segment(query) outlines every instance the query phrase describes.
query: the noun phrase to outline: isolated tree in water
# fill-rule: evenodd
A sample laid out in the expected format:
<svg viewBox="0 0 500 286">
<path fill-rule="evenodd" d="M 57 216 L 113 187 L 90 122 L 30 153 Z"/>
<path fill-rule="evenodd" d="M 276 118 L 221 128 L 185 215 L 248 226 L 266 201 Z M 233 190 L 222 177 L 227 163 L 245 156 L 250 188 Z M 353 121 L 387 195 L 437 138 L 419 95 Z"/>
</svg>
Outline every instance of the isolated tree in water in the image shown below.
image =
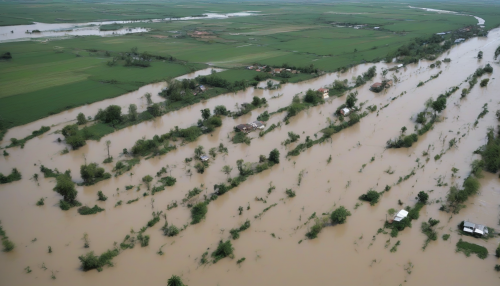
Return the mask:
<svg viewBox="0 0 500 286">
<path fill-rule="evenodd" d="M 200 111 L 202 115 L 203 120 L 206 120 L 210 118 L 210 109 L 207 108 L 205 109 L 200 110 Z"/>
<path fill-rule="evenodd" d="M 130 104 L 129 107 L 129 114 L 128 114 L 130 122 L 131 121 L 136 121 L 138 119 L 137 106 L 134 104 Z"/>
<path fill-rule="evenodd" d="M 77 123 L 78 125 L 82 125 L 88 122 L 87 121 L 87 120 L 84 114 L 83 113 L 79 113 L 77 116 Z"/>
<path fill-rule="evenodd" d="M 63 196 L 64 200 L 71 203 L 72 202 L 76 199 L 77 193 L 76 189 L 75 188 L 75 184 L 68 175 L 64 174 L 60 175 L 56 178 L 57 183 L 54 189 L 56 192 Z"/>
<path fill-rule="evenodd" d="M 280 160 L 279 158 L 280 154 L 278 150 L 276 148 L 272 150 L 269 155 L 269 159 L 267 159 L 271 162 L 276 163 L 274 164 L 279 164 Z"/>
<path fill-rule="evenodd" d="M 172 275 L 172 277 L 168 279 L 167 286 L 188 286 L 184 284 L 183 283 L 180 277 L 175 275 Z"/>
</svg>

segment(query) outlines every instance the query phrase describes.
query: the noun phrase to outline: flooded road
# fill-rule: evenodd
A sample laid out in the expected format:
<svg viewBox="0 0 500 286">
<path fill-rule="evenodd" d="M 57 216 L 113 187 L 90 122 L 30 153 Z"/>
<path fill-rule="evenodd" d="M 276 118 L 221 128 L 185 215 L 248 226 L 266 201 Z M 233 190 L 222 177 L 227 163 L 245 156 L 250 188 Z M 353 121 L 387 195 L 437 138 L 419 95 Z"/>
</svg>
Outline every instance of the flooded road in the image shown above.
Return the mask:
<svg viewBox="0 0 500 286">
<path fill-rule="evenodd" d="M 252 140 L 249 146 L 229 142 L 234 125 L 255 120 L 265 110 L 271 112 L 290 104 L 294 95 L 329 85 L 336 79 L 352 79 L 373 65 L 360 65 L 343 74 L 330 74 L 296 84 L 284 84 L 279 90 L 253 89 L 222 95 L 146 122 L 112 133 L 99 142 L 91 141 L 78 150 L 60 156 L 65 145 L 56 141 L 61 135 L 52 133 L 81 112 L 88 116 L 111 104 L 126 106 L 132 102 L 145 109 L 144 93 L 149 91 L 154 95 L 166 85 L 159 83 L 119 97 L 77 108 L 10 130 L 6 138 L 23 137 L 43 125 L 57 125 L 49 132 L 27 142 L 24 148 L 9 148 L 9 157 L 1 157 L 0 172 L 7 174 L 14 166 L 23 174 L 23 180 L 0 186 L 0 218 L 3 228 L 16 247 L 11 253 L 0 252 L 0 274 L 2 285 L 95 285 L 134 284 L 165 285 L 171 274 L 180 275 L 186 285 L 324 285 L 334 281 L 335 285 L 433 285 L 439 282 L 448 285 L 475 285 L 478 276 L 484 285 L 498 285 L 500 275 L 492 269 L 498 261 L 493 254 L 500 241 L 498 236 L 487 241 L 459 236 L 455 227 L 465 218 L 498 229 L 500 189 L 497 176 L 485 173 L 479 195 L 469 198 L 466 208 L 453 216 L 438 210 L 451 185 L 461 184 L 470 171 L 469 164 L 478 157 L 472 152 L 486 142 L 487 128 L 496 126 L 495 110 L 499 109 L 497 96 L 500 84 L 496 79 L 500 66 L 492 61 L 494 51 L 500 43 L 500 29 L 495 29 L 485 38 L 471 39 L 453 48 L 438 59 L 450 58 L 451 62 L 442 64 L 440 68 L 429 68 L 432 62 L 422 61 L 387 74 L 387 78 L 395 76 L 399 79 L 395 86 L 379 94 L 368 91 L 369 85 L 382 79 L 381 68 L 388 68 L 387 64 L 377 64 L 377 78 L 358 89 L 358 103 L 367 102 L 362 106 L 377 105 L 379 112 L 371 113 L 357 124 L 332 136 L 332 140 L 312 147 L 298 156 L 286 158 L 285 154 L 298 143 L 281 146 L 290 131 L 300 134 L 300 143 L 325 128 L 338 106 L 345 102 L 346 96 L 328 99 L 325 104 L 308 109 L 291 118 L 288 126 L 283 123 L 284 113 L 273 115 L 266 125 L 282 122 L 280 127 L 260 138 L 257 132 L 250 133 Z M 200 117 L 200 109 L 224 105 L 233 111 L 236 103 L 250 102 L 254 96 L 267 98 L 269 105 L 236 119 L 223 117 L 221 128 L 163 156 L 141 161 L 128 173 L 88 187 L 77 187 L 79 201 L 91 207 L 96 204 L 106 210 L 95 215 L 80 216 L 76 208 L 62 212 L 58 207 L 59 195 L 53 191 L 55 180 L 40 177 L 38 183 L 29 178 L 39 171 L 40 164 L 63 171 L 70 168 L 74 180 L 80 180 L 79 169 L 84 162 L 98 162 L 110 172 L 112 165 L 100 163 L 106 158 L 105 140 L 111 140 L 111 154 L 117 161 L 123 148 L 131 148 L 136 140 L 167 132 L 176 126 L 183 128 L 193 125 Z M 191 202 L 203 201 L 203 195 L 213 192 L 213 185 L 226 181 L 227 177 L 221 170 L 225 164 L 234 167 L 230 177 L 237 176 L 236 159 L 257 163 L 260 155 L 267 155 L 275 147 L 281 152 L 280 164 L 251 177 L 209 205 L 206 220 L 190 226 L 190 211 L 184 204 L 168 211 L 166 206 L 175 201 L 180 202 L 189 190 L 200 186 L 204 191 Z M 452 86 L 468 87 L 464 80 L 479 67 L 489 63 L 495 69 L 486 88 L 476 85 L 464 99 L 460 99 L 460 90 L 451 95 L 438 123 L 408 149 L 385 149 L 386 141 L 398 136 L 403 125 L 411 132 L 416 124 L 410 119 L 423 110 L 425 101 L 447 91 Z M 160 229 L 164 220 L 145 232 L 152 237 L 148 246 L 124 250 L 113 261 L 114 267 L 105 266 L 103 271 L 81 272 L 78 257 L 90 251 L 100 254 L 122 242 L 125 235 L 146 225 L 154 210 L 166 213 L 169 224 L 188 227 L 176 237 L 165 237 Z M 423 190 L 429 192 L 431 202 L 422 209 L 419 219 L 395 238 L 376 232 L 383 226 L 389 208 L 399 209 L 416 204 L 415 194 Z M 200 266 L 199 261 L 204 251 L 213 252 L 219 240 L 230 238 L 229 230 L 240 226 L 248 218 L 252 227 L 240 233 L 240 238 L 232 241 L 235 259 L 224 258 L 215 264 Z M 305 234 L 315 221 L 306 221 L 314 212 L 318 217 L 340 205 L 345 206 L 352 214 L 344 225 L 326 226 L 315 240 L 306 240 Z M 153 196 L 141 197 L 146 188 L 126 190 L 127 185 L 140 186 L 142 176 L 153 175 L 167 165 L 178 182 Z M 229 148 L 228 156 L 216 155 L 203 175 L 195 172 L 193 162 L 186 164 L 185 158 L 192 157 L 194 148 L 201 144 L 207 151 L 221 142 Z M 455 244 L 460 238 L 486 247 L 491 254 L 485 260 L 455 252 Z M 420 230 L 420 223 L 432 218 L 441 220 L 437 226 L 438 240 L 430 243 L 425 251 L 421 249 L 426 237 Z M 355 209 L 359 196 L 371 188 L 380 192 L 387 185 L 392 186 L 374 207 L 365 202 Z M 485 102 L 490 111 L 472 127 Z M 417 88 L 418 82 L 427 80 L 441 70 L 442 75 Z M 96 201 L 99 189 L 109 198 L 106 202 Z M 398 185 L 398 178 L 410 173 L 415 168 L 415 174 Z M 82 237 L 88 233 L 91 248 L 85 249 Z M 453 138 L 459 140 L 456 147 L 448 150 L 448 141 Z M 288 198 L 284 193 L 288 187 L 296 192 L 296 197 Z M 254 217 L 274 203 L 278 204 L 258 218 Z M 34 206 L 41 197 L 46 198 L 44 207 Z M 432 158 L 443 150 L 447 150 L 439 161 Z M 480 49 L 485 53 L 482 61 L 475 58 Z M 436 186 L 440 176 L 449 186 Z M 395 252 L 388 251 L 398 240 L 400 244 Z M 449 241 L 442 241 L 441 235 L 451 234 Z M 451 178 L 452 166 L 460 170 Z M 383 172 L 390 167 L 395 171 L 392 175 Z M 244 256 L 245 260 L 240 266 L 235 262 Z M 23 271 L 28 265 L 33 271 L 28 274 Z M 302 170 L 303 177 L 299 187 L 298 178 Z M 277 187 L 268 195 L 270 185 Z M 162 246 L 163 256 L 156 254 Z M 137 198 L 137 203 L 124 203 Z M 46 253 L 49 245 L 54 252 Z M 238 215 L 240 205 L 245 210 Z M 124 204 L 115 207 L 121 199 Z"/>
</svg>

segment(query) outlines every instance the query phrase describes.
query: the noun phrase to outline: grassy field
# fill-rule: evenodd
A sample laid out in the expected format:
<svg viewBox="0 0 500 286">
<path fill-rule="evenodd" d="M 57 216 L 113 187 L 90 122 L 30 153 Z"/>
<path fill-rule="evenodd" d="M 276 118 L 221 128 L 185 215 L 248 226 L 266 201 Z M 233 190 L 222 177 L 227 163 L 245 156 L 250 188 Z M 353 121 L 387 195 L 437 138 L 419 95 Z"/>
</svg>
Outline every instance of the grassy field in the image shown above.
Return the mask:
<svg viewBox="0 0 500 286">
<path fill-rule="evenodd" d="M 213 11 L 223 12 L 260 11 L 258 15 L 223 19 L 212 19 L 125 24 L 126 27 L 143 27 L 152 29 L 149 33 L 134 34 L 112 37 L 87 36 L 53 40 L 46 42 L 42 39 L 22 42 L 0 43 L 0 52 L 12 52 L 13 60 L 0 62 L 0 114 L 8 126 L 20 125 L 68 108 L 116 96 L 135 89 L 145 84 L 181 75 L 204 67 L 208 64 L 225 68 L 238 68 L 220 75 L 230 81 L 253 79 L 256 72 L 240 69 L 246 65 L 257 63 L 265 65 L 281 65 L 285 63 L 296 67 L 314 66 L 324 71 L 334 71 L 342 67 L 381 59 L 416 37 L 426 37 L 438 32 L 449 31 L 478 23 L 473 17 L 436 13 L 410 8 L 405 4 L 387 2 L 369 3 L 329 3 L 301 4 L 285 2 L 255 3 L 198 3 L 194 6 L 185 2 L 171 2 L 148 1 L 144 2 L 120 1 L 120 5 L 97 2 L 90 3 L 63 1 L 19 3 L 12 1 L 0 2 L 0 25 L 25 24 L 35 21 L 44 22 L 80 22 L 100 20 L 125 20 L 191 16 Z M 416 7 L 429 7 L 467 12 L 485 18 L 487 27 L 491 28 L 500 25 L 500 5 L 435 4 L 411 2 Z M 133 67 L 120 64 L 111 67 L 106 64 L 115 56 L 131 51 L 136 46 L 139 53 L 145 52 L 162 57 L 175 57 L 175 61 L 153 60 L 150 67 Z M 205 37 L 192 37 L 194 31 L 209 32 Z M 289 80 L 296 81 L 310 78 L 304 74 Z M 353 25 L 365 25 L 356 30 Z"/>
</svg>

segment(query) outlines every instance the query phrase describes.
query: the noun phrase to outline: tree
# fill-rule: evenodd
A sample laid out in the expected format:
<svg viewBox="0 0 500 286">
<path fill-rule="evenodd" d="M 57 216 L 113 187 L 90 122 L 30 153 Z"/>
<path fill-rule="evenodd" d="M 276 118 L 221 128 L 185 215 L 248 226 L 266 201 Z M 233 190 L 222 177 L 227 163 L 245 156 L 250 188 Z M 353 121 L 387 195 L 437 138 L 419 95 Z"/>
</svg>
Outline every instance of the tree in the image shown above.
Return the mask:
<svg viewBox="0 0 500 286">
<path fill-rule="evenodd" d="M 58 193 L 63 196 L 64 201 L 71 203 L 76 199 L 77 193 L 76 189 L 75 188 L 75 183 L 72 181 L 70 176 L 66 174 L 62 174 L 58 176 L 57 175 L 56 180 L 57 182 L 55 188 L 54 186 L 54 190 Z"/>
<path fill-rule="evenodd" d="M 489 82 L 489 79 L 484 79 L 480 82 L 480 86 L 483 87 L 487 86 Z"/>
<path fill-rule="evenodd" d="M 479 51 L 477 57 L 478 59 L 482 59 L 483 55 L 483 52 L 481 51 Z"/>
<path fill-rule="evenodd" d="M 100 167 L 98 167 L 97 163 L 91 163 L 87 165 L 81 165 L 80 172 L 81 176 L 83 180 L 86 185 L 90 185 L 94 183 L 98 179 L 103 177 L 105 173 L 105 172 L 104 168 Z"/>
<path fill-rule="evenodd" d="M 110 139 L 109 141 L 108 139 L 106 142 L 106 145 L 108 153 L 108 158 L 112 158 L 110 156 L 110 151 L 109 150 L 111 143 Z"/>
<path fill-rule="evenodd" d="M 251 104 L 254 106 L 256 106 L 256 107 L 260 105 L 261 103 L 260 99 L 258 97 L 254 96 Z"/>
<path fill-rule="evenodd" d="M 268 90 L 269 89 L 271 89 L 272 88 L 274 84 L 273 85 L 273 81 L 269 80 L 267 83 Z"/>
<path fill-rule="evenodd" d="M 437 100 L 432 103 L 432 107 L 434 111 L 438 113 L 445 109 L 446 107 L 446 98 L 444 97 L 439 97 Z"/>
<path fill-rule="evenodd" d="M 223 105 L 219 105 L 214 108 L 214 112 L 212 112 L 216 115 L 227 115 L 228 112 L 225 106 Z"/>
<path fill-rule="evenodd" d="M 82 125 L 87 123 L 87 120 L 84 114 L 83 113 L 79 113 L 77 116 L 77 123 L 78 125 Z"/>
<path fill-rule="evenodd" d="M 347 210 L 344 206 L 340 206 L 331 213 L 331 217 L 332 223 L 341 224 L 345 223 L 346 220 L 348 216 L 351 216 L 351 212 Z"/>
<path fill-rule="evenodd" d="M 209 119 L 211 114 L 210 113 L 210 109 L 207 108 L 205 109 L 200 110 L 202 115 L 203 120 L 205 120 Z"/>
<path fill-rule="evenodd" d="M 134 104 L 130 104 L 129 107 L 129 114 L 128 114 L 130 122 L 131 121 L 136 121 L 138 119 L 137 106 Z"/>
<path fill-rule="evenodd" d="M 142 180 L 145 184 L 146 183 L 148 190 L 150 189 L 150 184 L 153 179 L 150 175 L 147 175 L 143 177 Z"/>
<path fill-rule="evenodd" d="M 348 108 L 352 108 L 354 107 L 357 100 L 358 100 L 355 93 L 349 93 L 349 95 L 347 97 L 346 101 L 346 105 Z"/>
<path fill-rule="evenodd" d="M 172 275 L 172 277 L 168 279 L 167 286 L 185 286 L 182 281 L 180 277 L 175 275 Z"/>
<path fill-rule="evenodd" d="M 157 117 L 161 115 L 161 108 L 160 104 L 156 103 L 148 107 L 148 112 L 155 117 Z"/>
<path fill-rule="evenodd" d="M 279 152 L 276 148 L 274 149 L 270 152 L 268 160 L 273 163 L 278 164 L 279 164 L 280 160 L 280 154 Z"/>
<path fill-rule="evenodd" d="M 425 104 L 426 109 L 432 107 L 434 101 L 433 101 L 432 97 L 430 98 L 429 99 L 425 101 L 424 106 Z"/>
<path fill-rule="evenodd" d="M 423 191 L 420 191 L 417 196 L 417 197 L 419 201 L 420 202 L 425 204 L 427 201 L 429 197 L 429 195 Z"/>
<path fill-rule="evenodd" d="M 403 126 L 401 129 L 401 133 L 404 134 L 405 133 L 407 129 L 406 126 Z"/>
<path fill-rule="evenodd" d="M 199 158 L 203 155 L 205 155 L 204 147 L 200 145 L 199 146 L 195 148 L 194 152 L 196 157 Z"/>
<path fill-rule="evenodd" d="M 309 89 L 309 91 L 308 89 L 304 98 L 304 101 L 310 103 L 315 104 L 319 102 L 320 101 L 320 97 L 319 97 L 317 92 L 313 90 Z"/>
<path fill-rule="evenodd" d="M 151 93 L 147 92 L 149 93 L 147 93 L 144 95 L 147 101 L 147 105 L 151 105 L 152 103 L 151 97 Z"/>
<path fill-rule="evenodd" d="M 228 178 L 230 174 L 233 169 L 233 168 L 228 165 L 227 165 L 223 166 L 223 167 L 221 171 L 227 175 L 228 175 Z"/>
<path fill-rule="evenodd" d="M 104 110 L 105 114 L 105 116 L 104 121 L 107 123 L 111 123 L 116 121 L 119 122 L 121 121 L 121 107 L 117 105 L 110 105 Z"/>
</svg>

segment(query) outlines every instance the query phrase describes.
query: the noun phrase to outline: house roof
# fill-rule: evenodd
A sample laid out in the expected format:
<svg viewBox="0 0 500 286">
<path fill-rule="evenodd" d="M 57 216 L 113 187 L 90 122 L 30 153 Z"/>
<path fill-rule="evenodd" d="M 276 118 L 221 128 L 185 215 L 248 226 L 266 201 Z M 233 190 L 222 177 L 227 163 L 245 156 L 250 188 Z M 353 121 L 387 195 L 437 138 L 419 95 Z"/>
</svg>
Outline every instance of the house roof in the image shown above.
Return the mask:
<svg viewBox="0 0 500 286">
<path fill-rule="evenodd" d="M 324 93 L 324 92 L 328 92 L 328 89 L 323 88 L 319 88 L 321 89 L 318 89 L 318 91 Z"/>
<path fill-rule="evenodd" d="M 464 227 L 473 228 L 476 226 L 475 224 L 467 221 L 464 221 Z"/>
<path fill-rule="evenodd" d="M 371 86 L 372 88 L 379 87 L 383 84 L 379 82 L 377 82 L 372 85 Z"/>
<path fill-rule="evenodd" d="M 235 127 L 241 130 L 250 129 L 253 127 L 251 125 L 247 124 L 240 124 Z"/>
<path fill-rule="evenodd" d="M 406 217 L 407 217 L 408 213 L 407 211 L 403 209 L 404 210 L 400 210 L 396 215 L 394 219 L 396 221 L 400 221 Z"/>
<path fill-rule="evenodd" d="M 209 157 L 205 155 L 202 155 L 201 157 L 200 155 L 200 159 L 203 161 L 205 161 L 209 159 Z"/>
<path fill-rule="evenodd" d="M 251 124 L 254 124 L 258 127 L 265 125 L 262 121 L 255 121 Z"/>
</svg>

